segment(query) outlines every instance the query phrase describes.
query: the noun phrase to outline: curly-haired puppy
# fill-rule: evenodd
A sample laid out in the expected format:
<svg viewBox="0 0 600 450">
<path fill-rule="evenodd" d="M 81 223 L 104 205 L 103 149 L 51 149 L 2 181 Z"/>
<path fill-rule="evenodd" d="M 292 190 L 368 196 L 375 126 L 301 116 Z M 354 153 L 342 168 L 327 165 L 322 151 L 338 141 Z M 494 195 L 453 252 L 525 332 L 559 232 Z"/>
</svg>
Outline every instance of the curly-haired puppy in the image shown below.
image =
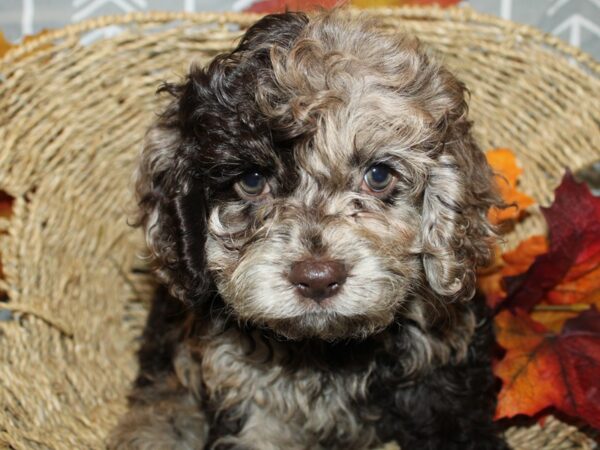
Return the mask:
<svg viewBox="0 0 600 450">
<path fill-rule="evenodd" d="M 110 437 L 110 448 L 167 449 L 235 448 L 240 449 L 368 449 L 395 440 L 405 449 L 505 449 L 492 421 L 495 399 L 489 352 L 491 330 L 480 300 L 474 300 L 476 268 L 489 261 L 494 231 L 486 219 L 489 207 L 498 203 L 487 161 L 471 138 L 464 85 L 426 54 L 414 38 L 381 32 L 367 19 L 339 10 L 311 15 L 292 13 L 266 16 L 248 30 L 235 51 L 217 56 L 206 68 L 193 68 L 182 84 L 166 84 L 162 89 L 175 97 L 147 134 L 137 185 L 143 227 L 165 290 L 154 301 L 140 354 L 141 371 L 130 399 L 130 410 Z"/>
</svg>

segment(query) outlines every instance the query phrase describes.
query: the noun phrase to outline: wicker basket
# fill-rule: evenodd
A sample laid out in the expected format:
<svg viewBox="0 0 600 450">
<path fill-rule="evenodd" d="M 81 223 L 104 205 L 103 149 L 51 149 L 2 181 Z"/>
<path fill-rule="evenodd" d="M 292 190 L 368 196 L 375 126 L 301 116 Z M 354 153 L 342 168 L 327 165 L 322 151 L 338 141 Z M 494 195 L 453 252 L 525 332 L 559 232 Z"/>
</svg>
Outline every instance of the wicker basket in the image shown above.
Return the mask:
<svg viewBox="0 0 600 450">
<path fill-rule="evenodd" d="M 125 220 L 132 203 L 130 180 L 142 136 L 161 100 L 153 94 L 160 81 L 183 75 L 192 58 L 201 63 L 232 46 L 238 35 L 258 16 L 231 14 L 164 14 L 152 13 L 94 20 L 43 35 L 10 51 L 0 62 L 0 189 L 14 198 L 12 217 L 0 219 L 0 252 L 3 270 L 0 290 L 7 292 L 0 304 L 0 447 L 19 449 L 52 448 L 100 448 L 107 432 L 125 408 L 125 395 L 136 371 L 134 352 L 145 316 L 145 303 L 152 286 L 139 254 L 143 246 L 140 234 L 129 228 Z M 599 108 L 600 66 L 591 58 L 538 31 L 462 9 L 373 10 L 388 31 L 403 29 L 420 35 L 470 87 L 476 136 L 485 148 L 500 146 L 513 148 L 525 169 L 523 189 L 544 203 L 548 201 L 566 165 L 575 170 L 600 158 Z M 507 434 L 513 446 L 520 449 L 588 449 L 594 444 L 576 429 L 551 418 L 543 427 L 512 428 Z M 539 214 L 534 211 L 526 222 L 510 236 L 509 243 L 543 227 Z M 110 38 L 103 37 L 102 29 L 114 32 Z"/>
</svg>

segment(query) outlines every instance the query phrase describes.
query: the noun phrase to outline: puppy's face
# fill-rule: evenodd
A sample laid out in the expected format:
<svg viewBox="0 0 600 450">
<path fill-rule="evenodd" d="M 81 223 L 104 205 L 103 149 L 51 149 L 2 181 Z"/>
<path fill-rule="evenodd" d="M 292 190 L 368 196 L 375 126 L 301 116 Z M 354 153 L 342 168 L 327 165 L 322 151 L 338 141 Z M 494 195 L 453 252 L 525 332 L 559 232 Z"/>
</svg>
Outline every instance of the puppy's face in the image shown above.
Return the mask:
<svg viewBox="0 0 600 450">
<path fill-rule="evenodd" d="M 418 173 L 426 162 L 415 156 L 392 131 L 395 118 L 376 108 L 364 95 L 347 105 L 336 105 L 324 113 L 314 135 L 305 141 L 292 144 L 286 161 L 275 149 L 269 149 L 262 157 L 270 162 L 263 166 L 256 160 L 233 184 L 235 196 L 212 206 L 209 215 L 206 249 L 208 266 L 225 301 L 232 306 L 239 317 L 263 324 L 288 337 L 316 336 L 326 338 L 367 334 L 388 325 L 421 280 L 419 231 L 421 226 L 418 186 L 423 175 Z M 365 114 L 375 116 L 379 123 L 365 124 Z"/>
<path fill-rule="evenodd" d="M 156 135 L 146 150 L 138 186 L 142 206 L 149 177 L 171 196 L 170 218 L 164 221 L 160 201 L 143 216 L 150 244 L 162 265 L 174 258 L 184 262 L 184 267 L 162 268 L 168 280 L 186 296 L 200 277 L 212 278 L 222 298 L 238 319 L 269 328 L 286 337 L 333 339 L 368 335 L 384 328 L 401 315 L 415 321 L 426 321 L 427 309 L 444 309 L 449 298 L 470 298 L 474 267 L 488 256 L 487 238 L 491 233 L 484 216 L 493 199 L 486 162 L 470 140 L 462 87 L 449 73 L 427 59 L 414 40 L 380 35 L 368 24 L 337 12 L 308 20 L 304 15 L 269 16 L 250 30 L 236 51 L 191 74 L 187 84 L 174 90 L 179 99 L 155 129 Z M 176 271 L 185 271 L 189 276 L 176 282 Z"/>
</svg>

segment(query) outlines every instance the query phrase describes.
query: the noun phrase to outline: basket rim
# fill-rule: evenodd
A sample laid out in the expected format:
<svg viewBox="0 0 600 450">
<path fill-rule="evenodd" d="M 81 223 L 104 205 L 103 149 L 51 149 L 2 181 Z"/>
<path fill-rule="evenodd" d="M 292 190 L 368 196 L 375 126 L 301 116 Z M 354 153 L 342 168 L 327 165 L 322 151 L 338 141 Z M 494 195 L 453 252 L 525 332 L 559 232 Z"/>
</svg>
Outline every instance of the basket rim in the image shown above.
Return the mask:
<svg viewBox="0 0 600 450">
<path fill-rule="evenodd" d="M 19 70 L 27 70 L 27 65 L 39 58 L 43 63 L 45 54 L 52 56 L 62 51 L 62 47 L 48 48 L 47 46 L 65 39 L 67 44 L 78 44 L 81 36 L 87 32 L 113 25 L 127 27 L 124 34 L 131 33 L 137 25 L 150 25 L 148 35 L 153 36 L 154 25 L 173 24 L 192 27 L 202 23 L 218 24 L 237 23 L 243 26 L 250 25 L 264 14 L 225 12 L 227 13 L 149 12 L 123 14 L 94 18 L 48 31 L 10 49 L 5 56 L 0 58 L 0 99 L 3 92 L 10 92 L 12 83 L 3 84 L 1 68 L 9 68 L 12 62 L 26 62 Z M 527 39 L 532 46 L 532 51 L 556 52 L 556 57 L 560 57 L 567 65 L 570 57 L 578 64 L 577 69 L 591 79 L 600 81 L 600 64 L 589 55 L 555 37 L 535 28 L 474 11 L 472 8 L 402 7 L 400 8 L 376 8 L 368 10 L 353 10 L 353 14 L 363 12 L 387 16 L 391 22 L 402 19 L 413 21 L 416 25 L 428 22 L 435 26 L 446 21 L 453 21 L 460 26 L 470 26 L 483 28 L 493 36 L 497 33 L 509 40 Z M 79 409 L 89 412 L 98 424 L 95 428 L 98 433 L 105 433 L 106 429 L 103 424 L 107 419 L 98 417 L 112 417 L 113 411 L 108 395 L 115 394 L 115 405 L 122 397 L 120 391 L 109 391 L 105 388 L 93 387 L 92 393 L 100 399 L 95 405 Z M 85 344 L 85 340 L 79 337 L 77 330 L 63 323 L 62 316 L 54 317 L 36 309 L 36 317 L 45 323 L 32 328 L 38 334 L 40 329 L 55 328 L 62 332 L 61 341 L 71 339 L 76 343 Z M 11 224 L 9 240 L 16 242 L 26 235 L 15 231 L 14 223 L 30 215 L 29 211 L 22 210 L 26 202 L 20 192 L 15 198 L 14 212 L 10 220 Z M 66 426 L 66 418 L 75 415 L 78 400 L 65 397 L 61 402 L 60 430 L 68 430 Z M 18 430 L 18 434 L 11 436 L 7 434 L 8 445 L 14 442 L 17 446 L 22 439 L 29 439 L 27 435 L 21 434 L 24 428 L 21 422 L 16 422 L 10 431 Z M 20 291 L 25 283 L 14 267 L 10 271 L 11 290 L 16 286 Z M 514 433 L 519 433 L 518 442 L 527 443 L 523 435 L 529 432 L 531 440 L 539 435 L 544 436 L 541 431 L 530 428 L 526 431 L 516 429 Z M 8 289 L 9 297 L 8 309 L 26 309 L 25 303 L 15 303 L 15 299 L 23 299 L 24 295 L 12 295 Z M 579 430 L 561 422 L 557 429 L 564 437 L 575 435 Z M 85 393 L 88 384 L 73 385 L 73 392 L 79 395 L 90 395 Z M 73 440 L 87 440 L 91 433 L 85 426 Z M 42 348 L 36 344 L 31 350 L 41 355 L 42 360 L 47 360 Z M 35 397 L 49 403 L 42 391 Z M 91 362 L 89 367 L 98 368 L 98 362 Z M 92 250 L 95 256 L 99 254 L 99 246 Z M 97 378 L 89 378 L 89 387 L 94 382 Z M 36 299 L 31 310 L 39 305 Z M 2 431 L 0 432 L 0 445 L 3 441 Z M 106 358 L 112 358 L 111 353 L 106 353 Z M 73 356 L 74 360 L 80 361 L 79 356 Z M 4 178 L 0 168 L 0 181 Z M 14 72 L 9 72 L 8 76 L 9 80 Z M 42 176 L 47 177 L 49 172 L 44 172 Z M 127 345 L 126 352 L 130 352 L 131 348 Z M 0 134 L 4 126 L 0 123 Z M 11 261 L 22 261 L 20 257 Z M 45 304 L 49 301 L 42 298 Z M 13 338 L 8 342 L 16 342 Z M 19 77 L 15 77 L 18 83 Z"/>
<path fill-rule="evenodd" d="M 523 35 L 537 43 L 548 45 L 568 58 L 573 58 L 596 78 L 600 78 L 600 63 L 593 56 L 534 26 L 520 23 L 476 11 L 470 5 L 444 8 L 437 5 L 425 6 L 381 7 L 364 9 L 350 8 L 354 13 L 373 13 L 403 17 L 412 20 L 449 20 L 466 23 L 474 23 L 491 27 L 498 27 L 505 35 L 518 34 Z M 26 42 L 20 43 L 10 48 L 0 59 L 0 67 L 15 59 L 25 56 L 54 41 L 113 25 L 141 24 L 156 22 L 168 23 L 180 20 L 195 21 L 212 21 L 222 24 L 227 22 L 252 23 L 265 15 L 260 13 L 242 12 L 196 12 L 174 11 L 146 11 L 115 15 L 106 15 L 85 20 L 77 23 L 35 34 Z"/>
</svg>

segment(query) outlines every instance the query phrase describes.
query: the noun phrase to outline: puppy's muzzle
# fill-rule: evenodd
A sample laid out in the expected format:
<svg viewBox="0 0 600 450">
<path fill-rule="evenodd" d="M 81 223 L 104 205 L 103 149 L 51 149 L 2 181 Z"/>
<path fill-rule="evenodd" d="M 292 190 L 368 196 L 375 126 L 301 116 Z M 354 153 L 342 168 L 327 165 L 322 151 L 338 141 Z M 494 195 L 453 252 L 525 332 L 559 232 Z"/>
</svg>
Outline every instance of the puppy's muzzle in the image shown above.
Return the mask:
<svg viewBox="0 0 600 450">
<path fill-rule="evenodd" d="M 332 296 L 339 292 L 347 277 L 347 272 L 345 266 L 341 263 L 334 261 L 325 261 L 311 259 L 293 263 L 288 279 L 295 287 L 297 292 L 304 297 L 309 298 L 319 303 L 323 300 Z"/>
</svg>

